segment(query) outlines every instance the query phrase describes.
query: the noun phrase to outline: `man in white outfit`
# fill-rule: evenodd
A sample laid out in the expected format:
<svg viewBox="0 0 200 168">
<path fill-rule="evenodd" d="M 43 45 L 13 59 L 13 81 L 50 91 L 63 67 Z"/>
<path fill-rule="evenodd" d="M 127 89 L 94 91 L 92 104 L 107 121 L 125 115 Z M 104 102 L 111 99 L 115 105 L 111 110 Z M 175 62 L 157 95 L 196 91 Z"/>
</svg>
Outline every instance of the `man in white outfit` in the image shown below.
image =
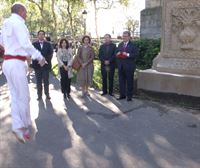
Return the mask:
<svg viewBox="0 0 200 168">
<path fill-rule="evenodd" d="M 2 27 L 2 32 L 0 40 L 0 44 L 4 47 L 5 50 L 3 66 L 2 68 L 7 80 L 11 96 L 11 106 L 12 126 L 12 130 L 15 135 L 20 142 L 24 143 L 30 139 L 29 127 L 30 127 L 32 123 L 30 113 L 30 98 L 27 78 L 26 76 L 27 70 L 27 66 L 25 61 L 30 55 L 34 59 L 38 59 L 40 66 L 44 66 L 45 62 L 44 57 L 40 53 L 40 52 L 33 47 L 31 42 L 29 38 L 29 32 L 25 24 L 26 15 L 27 13 L 26 9 L 24 5 L 20 3 L 15 3 L 11 8 L 12 13 L 10 17 L 5 20 Z"/>
</svg>

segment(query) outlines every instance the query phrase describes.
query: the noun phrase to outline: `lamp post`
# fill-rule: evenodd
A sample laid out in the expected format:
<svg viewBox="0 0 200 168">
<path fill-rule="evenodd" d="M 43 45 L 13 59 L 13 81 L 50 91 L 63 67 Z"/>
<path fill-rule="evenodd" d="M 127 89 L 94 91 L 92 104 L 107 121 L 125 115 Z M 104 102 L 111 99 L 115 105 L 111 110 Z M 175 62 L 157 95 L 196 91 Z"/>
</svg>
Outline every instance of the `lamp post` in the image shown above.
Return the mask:
<svg viewBox="0 0 200 168">
<path fill-rule="evenodd" d="M 84 21 L 84 35 L 86 35 L 86 25 L 87 11 L 85 9 L 82 13 Z"/>
</svg>

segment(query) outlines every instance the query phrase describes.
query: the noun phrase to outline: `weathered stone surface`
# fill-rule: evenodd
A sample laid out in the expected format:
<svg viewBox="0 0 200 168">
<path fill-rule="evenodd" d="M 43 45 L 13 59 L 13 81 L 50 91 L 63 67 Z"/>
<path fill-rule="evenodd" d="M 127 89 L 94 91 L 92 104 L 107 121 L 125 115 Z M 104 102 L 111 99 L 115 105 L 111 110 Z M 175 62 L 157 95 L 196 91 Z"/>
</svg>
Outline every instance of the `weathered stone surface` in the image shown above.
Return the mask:
<svg viewBox="0 0 200 168">
<path fill-rule="evenodd" d="M 162 14 L 161 5 L 162 0 L 146 0 L 145 3 L 145 9 L 141 11 L 141 15 L 140 32 L 140 37 L 143 38 L 160 38 L 161 36 L 161 24 Z"/>
<path fill-rule="evenodd" d="M 139 74 L 139 76 L 138 85 L 139 89 L 143 89 L 147 90 L 152 91 L 167 93 L 175 93 L 181 95 L 185 95 L 197 97 L 200 97 L 200 76 L 185 75 L 170 73 L 163 72 L 159 72 L 155 70 L 150 69 L 150 70 L 141 71 Z"/>
<path fill-rule="evenodd" d="M 142 89 L 153 90 L 161 92 L 169 92 L 187 95 L 196 96 L 200 96 L 198 89 L 199 85 L 200 71 L 200 30 L 200 0 L 163 0 L 162 21 L 162 45 L 160 54 L 154 59 L 152 69 L 156 71 L 146 71 L 140 72 L 139 87 Z M 147 74 L 154 78 L 154 84 L 147 82 L 144 86 L 141 82 L 146 80 Z M 161 86 L 152 86 L 157 83 Z M 166 73 L 171 73 L 166 76 L 165 72 Z"/>
<path fill-rule="evenodd" d="M 161 6 L 161 4 L 162 0 L 146 0 L 145 3 L 145 8 L 152 8 Z"/>
<path fill-rule="evenodd" d="M 140 33 L 140 37 L 143 38 L 160 38 L 161 34 L 161 14 L 162 12 L 161 7 L 154 7 L 156 8 L 151 8 L 145 9 L 142 11 L 141 12 L 141 20 Z"/>
<path fill-rule="evenodd" d="M 162 41 L 162 47 L 161 52 L 157 58 L 154 61 L 153 69 L 163 72 L 165 72 L 194 75 L 200 75 L 200 46 L 199 48 L 200 40 L 200 33 L 199 28 L 200 30 L 200 1 L 196 0 L 169 0 L 165 1 L 164 0 L 163 18 Z"/>
</svg>

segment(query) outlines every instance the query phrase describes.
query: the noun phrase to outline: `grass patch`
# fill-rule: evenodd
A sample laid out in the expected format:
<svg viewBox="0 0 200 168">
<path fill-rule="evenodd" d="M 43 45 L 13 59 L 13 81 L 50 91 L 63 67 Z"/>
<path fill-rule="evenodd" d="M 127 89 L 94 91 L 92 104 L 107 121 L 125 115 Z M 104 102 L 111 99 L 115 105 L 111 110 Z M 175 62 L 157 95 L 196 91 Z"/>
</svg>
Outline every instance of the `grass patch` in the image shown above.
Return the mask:
<svg viewBox="0 0 200 168">
<path fill-rule="evenodd" d="M 54 76 L 58 76 L 59 70 L 58 64 L 55 64 L 53 65 L 51 71 L 52 69 L 52 73 Z"/>
<path fill-rule="evenodd" d="M 99 60 L 94 60 L 94 67 L 93 82 L 93 87 L 99 89 L 103 88 L 102 87 L 102 83 L 101 72 L 101 64 Z"/>
<path fill-rule="evenodd" d="M 101 66 L 100 61 L 96 60 L 94 62 L 94 67 L 93 82 L 93 87 L 98 89 L 102 88 L 102 84 L 101 73 Z M 54 63 L 52 67 L 52 74 L 57 77 L 59 74 L 59 68 L 57 63 Z M 73 75 L 72 82 L 75 83 L 76 83 L 77 75 L 77 71 L 73 70 L 74 77 Z"/>
<path fill-rule="evenodd" d="M 94 60 L 94 69 L 93 80 L 93 84 L 92 88 L 93 86 L 96 90 L 97 89 L 101 90 L 102 88 L 102 84 L 101 67 L 101 62 L 98 60 Z M 118 93 L 119 91 L 119 83 L 118 70 L 116 67 L 115 71 L 113 85 L 113 91 L 114 93 Z M 52 68 L 52 72 L 54 76 L 58 76 L 59 72 L 58 64 L 56 64 L 58 63 L 54 64 Z M 77 75 L 77 71 L 73 70 L 73 73 L 74 75 L 72 79 L 72 83 L 76 83 Z M 136 70 L 135 75 L 135 79 L 137 79 L 137 74 L 138 70 Z"/>
</svg>

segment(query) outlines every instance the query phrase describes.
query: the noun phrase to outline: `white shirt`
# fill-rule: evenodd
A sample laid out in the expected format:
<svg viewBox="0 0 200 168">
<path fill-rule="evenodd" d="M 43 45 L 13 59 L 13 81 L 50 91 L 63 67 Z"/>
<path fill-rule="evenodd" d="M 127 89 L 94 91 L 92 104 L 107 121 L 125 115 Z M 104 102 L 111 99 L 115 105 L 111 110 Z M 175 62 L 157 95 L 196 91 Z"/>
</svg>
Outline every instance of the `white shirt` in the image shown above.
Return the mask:
<svg viewBox="0 0 200 168">
<path fill-rule="evenodd" d="M 65 64 L 62 62 L 68 62 L 68 66 L 71 66 L 73 61 L 72 51 L 69 47 L 69 49 L 65 49 L 59 48 L 57 54 L 57 58 L 59 67 L 61 67 Z"/>
<path fill-rule="evenodd" d="M 24 19 L 20 16 L 16 14 L 12 14 L 9 18 L 5 19 L 4 23 L 3 23 L 1 35 L 0 40 L 0 44 L 4 47 L 5 51 L 5 55 L 10 55 L 17 56 L 15 55 L 26 56 L 32 56 L 32 59 L 37 59 L 41 60 L 43 57 L 40 52 L 36 49 L 35 49 L 30 40 L 29 36 L 29 32 L 25 23 Z"/>
<path fill-rule="evenodd" d="M 43 45 L 44 41 L 39 41 L 41 49 L 43 48 Z"/>
<path fill-rule="evenodd" d="M 124 42 L 124 48 L 126 48 L 129 42 L 128 40 L 128 42 Z"/>
</svg>

